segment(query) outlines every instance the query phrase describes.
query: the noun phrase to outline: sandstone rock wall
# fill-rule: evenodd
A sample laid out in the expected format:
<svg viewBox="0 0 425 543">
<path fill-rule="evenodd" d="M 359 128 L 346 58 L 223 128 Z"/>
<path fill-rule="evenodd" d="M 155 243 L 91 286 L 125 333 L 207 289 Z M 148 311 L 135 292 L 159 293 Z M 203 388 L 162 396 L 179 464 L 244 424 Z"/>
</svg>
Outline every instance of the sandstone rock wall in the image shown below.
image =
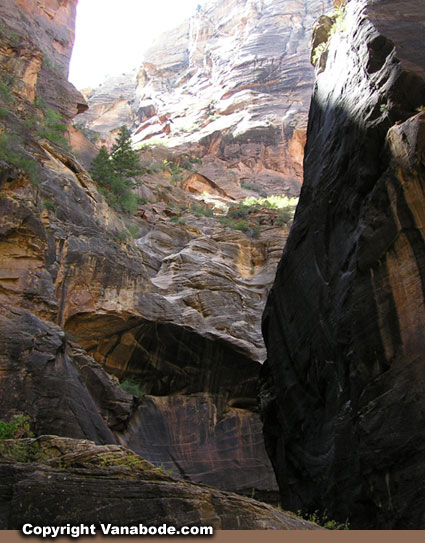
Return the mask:
<svg viewBox="0 0 425 543">
<path fill-rule="evenodd" d="M 72 158 L 54 149 L 38 148 L 43 153 L 43 180 L 38 188 L 16 170 L 4 166 L 1 205 L 1 284 L 2 343 L 1 416 L 5 418 L 16 412 L 27 412 L 35 422 L 34 431 L 92 439 L 101 443 L 115 441 L 121 426 L 127 426 L 133 411 L 130 397 L 123 399 L 118 386 L 108 384 L 110 380 L 103 372 L 95 377 L 79 368 L 79 358 L 69 346 L 69 338 L 77 339 L 97 361 L 121 380 L 131 377 L 138 381 L 144 394 L 185 394 L 184 402 L 196 409 L 198 399 L 191 394 L 208 393 L 204 400 L 216 409 L 208 394 L 220 396 L 220 414 L 211 421 L 197 421 L 214 439 L 215 425 L 227 418 L 238 420 L 239 414 L 225 408 L 229 402 L 238 402 L 249 422 L 244 429 L 253 431 L 252 439 L 259 440 L 256 451 L 258 462 L 267 466 L 261 477 L 275 487 L 262 444 L 257 415 L 249 411 L 255 406 L 256 384 L 263 348 L 256 318 L 273 272 L 262 262 L 252 263 L 250 255 L 245 265 L 244 251 L 261 248 L 262 241 L 250 240 L 245 234 L 229 232 L 222 240 L 186 232 L 166 223 L 137 243 L 120 241 L 119 235 L 126 227 L 96 191 L 90 178 Z M 163 446 L 162 464 L 173 455 L 178 464 L 179 440 Z M 253 469 L 249 478 L 245 472 L 241 481 L 245 490 L 256 488 L 259 473 Z M 244 451 L 244 436 L 235 429 L 232 442 L 235 451 Z M 166 406 L 158 415 L 169 421 L 172 410 Z M 279 251 L 270 246 L 270 258 L 276 262 Z M 280 234 L 275 240 L 277 248 L 284 242 Z M 232 307 L 232 320 L 224 309 Z M 220 448 L 213 444 L 219 462 Z M 222 474 L 222 485 L 226 484 L 225 469 Z M 46 387 L 50 390 L 47 397 L 41 392 Z M 110 397 L 105 406 L 106 389 Z M 143 412 L 147 421 L 151 414 Z M 63 328 L 70 334 L 67 340 Z"/>
<path fill-rule="evenodd" d="M 267 449 L 276 470 L 284 508 L 327 511 L 329 517 L 343 521 L 348 518 L 353 528 L 424 528 L 425 493 L 420 481 L 424 478 L 424 409 L 423 405 L 424 323 L 424 142 L 425 67 L 423 45 L 424 6 L 416 2 L 350 0 L 328 44 L 326 40 L 335 18 L 322 34 L 322 46 L 315 58 L 317 73 L 309 119 L 305 162 L 305 179 L 295 219 L 263 318 L 263 330 L 269 357 L 263 371 L 261 399 Z"/>
<path fill-rule="evenodd" d="M 109 79 L 87 94 L 90 110 L 78 120 L 102 135 L 104 142 L 111 143 L 108 133 L 125 123 L 132 127 L 135 143 L 141 145 L 153 141 L 186 151 L 199 142 L 201 156 L 210 155 L 223 161 L 235 174 L 239 183 L 254 182 L 270 193 L 298 195 L 302 178 L 302 161 L 308 110 L 313 80 L 313 71 L 309 61 L 308 45 L 314 20 L 332 5 L 331 0 L 277 0 L 229 1 L 219 0 L 210 3 L 198 13 L 175 29 L 161 36 L 145 54 L 139 72 Z M 211 176 L 215 182 L 220 176 Z"/>
<path fill-rule="evenodd" d="M 210 526 L 216 529 L 243 529 L 313 530 L 320 529 L 317 525 L 253 500 L 207 487 L 177 480 L 135 454 L 117 445 L 96 446 L 93 442 L 45 435 L 35 439 L 7 440 L 2 443 L 0 467 L 0 477 L 2 492 L 0 496 L 0 529 L 21 529 L 27 522 L 35 526 L 74 526 L 95 524 L 100 534 L 100 523 L 118 526 L 161 526 L 165 523 L 178 529 L 184 526 Z M 16 455 L 27 461 L 16 462 Z"/>
<path fill-rule="evenodd" d="M 0 56 L 2 82 L 11 84 L 0 97 L 0 263 L 0 417 L 3 421 L 22 411 L 31 417 L 34 433 L 51 433 L 103 443 L 129 444 L 154 461 L 166 464 L 181 476 L 250 494 L 259 491 L 274 494 L 277 487 L 262 443 L 259 416 L 255 408 L 258 372 L 265 352 L 258 321 L 288 229 L 266 224 L 258 237 L 222 226 L 217 218 L 189 217 L 187 225 L 171 223 L 166 206 L 197 203 L 197 196 L 171 184 L 168 176 L 155 175 L 139 190 L 148 197 L 152 221 L 142 208 L 138 218 L 123 217 L 108 206 L 90 176 L 68 148 L 40 136 L 35 119 L 45 106 L 60 112 L 67 121 L 85 106 L 82 96 L 66 81 L 66 64 L 72 44 L 75 3 L 36 2 L 25 7 L 8 0 L 0 6 L 6 27 L 1 29 Z M 117 383 L 129 377 L 138 381 L 145 401 L 124 393 Z M 182 434 L 165 435 L 178 405 Z M 201 403 L 212 416 L 187 422 L 188 413 L 195 413 Z M 146 448 L 144 437 L 151 430 L 163 446 Z M 56 53 L 47 46 L 48 36 L 59 36 L 63 47 Z M 204 438 L 188 447 L 188 436 L 195 428 Z M 237 477 L 235 457 L 247 468 Z M 201 460 L 196 450 L 201 445 L 210 455 Z M 135 241 L 126 229 L 131 227 L 138 231 Z M 18 24 L 19 6 L 24 12 L 23 24 Z M 150 424 L 152 404 L 157 424 Z M 27 15 L 34 7 L 34 18 Z"/>
<path fill-rule="evenodd" d="M 78 113 L 87 109 L 86 102 L 80 93 L 67 81 L 69 64 L 74 40 L 75 19 L 77 0 L 66 1 L 54 0 L 48 3 L 31 0 L 3 0 L 0 6 L 0 12 L 2 41 L 2 50 L 0 50 L 2 71 L 17 78 L 14 91 L 31 102 L 37 97 L 44 100 L 48 106 L 59 112 L 68 120 L 72 118 Z"/>
</svg>

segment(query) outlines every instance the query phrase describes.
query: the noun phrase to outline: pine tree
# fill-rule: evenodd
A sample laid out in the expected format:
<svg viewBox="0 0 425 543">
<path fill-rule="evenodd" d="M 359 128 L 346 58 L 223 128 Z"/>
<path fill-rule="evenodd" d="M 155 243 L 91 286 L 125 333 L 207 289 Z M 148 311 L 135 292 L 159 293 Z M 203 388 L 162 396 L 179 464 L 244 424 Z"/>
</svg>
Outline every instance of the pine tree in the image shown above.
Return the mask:
<svg viewBox="0 0 425 543">
<path fill-rule="evenodd" d="M 99 191 L 103 194 L 110 205 L 120 211 L 131 214 L 137 213 L 137 196 L 130 191 L 135 181 L 132 178 L 133 175 L 139 175 L 143 172 L 136 153 L 131 149 L 130 140 L 130 133 L 124 126 L 120 131 L 119 137 L 110 155 L 104 145 L 94 159 L 91 166 L 90 171 L 93 178 L 99 185 Z"/>
<path fill-rule="evenodd" d="M 96 182 L 102 186 L 107 187 L 110 189 L 113 184 L 114 176 L 114 169 L 112 161 L 110 160 L 110 156 L 105 146 L 102 146 L 97 156 L 93 160 L 91 165 L 90 170 L 91 175 Z"/>
<path fill-rule="evenodd" d="M 116 174 L 126 179 L 132 178 L 142 174 L 143 172 L 136 151 L 133 150 L 131 144 L 131 134 L 126 126 L 122 126 L 119 132 L 117 140 L 112 148 L 111 157 L 114 169 Z"/>
</svg>

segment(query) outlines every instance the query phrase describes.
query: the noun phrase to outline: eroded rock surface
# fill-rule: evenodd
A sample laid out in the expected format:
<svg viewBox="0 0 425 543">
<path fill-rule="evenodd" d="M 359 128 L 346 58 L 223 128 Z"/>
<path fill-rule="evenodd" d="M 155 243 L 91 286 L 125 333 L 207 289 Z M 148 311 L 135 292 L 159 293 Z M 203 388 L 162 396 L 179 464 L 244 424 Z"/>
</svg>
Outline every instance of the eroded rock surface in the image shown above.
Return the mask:
<svg viewBox="0 0 425 543">
<path fill-rule="evenodd" d="M 77 0 L 40 2 L 36 0 L 3 0 L 0 6 L 0 16 L 2 20 L 0 58 L 2 69 L 14 75 L 16 79 L 15 91 L 32 102 L 36 96 L 43 98 L 48 106 L 52 107 L 66 118 L 71 119 L 79 112 L 86 111 L 87 105 L 82 95 L 67 81 L 70 58 L 74 41 L 76 8 Z"/>
<path fill-rule="evenodd" d="M 305 179 L 295 219 L 264 315 L 263 328 L 269 356 L 264 368 L 261 398 L 267 448 L 277 473 L 284 508 L 327 511 L 330 517 L 343 521 L 348 518 L 353 528 L 425 528 L 423 479 L 425 472 L 423 459 L 425 446 L 423 394 L 424 330 L 424 172 L 425 116 L 419 112 L 425 103 L 423 40 L 425 6 L 416 2 L 400 2 L 351 0 L 347 5 L 344 20 L 316 60 L 318 71 L 310 114 L 305 161 Z"/>
<path fill-rule="evenodd" d="M 138 525 L 159 526 L 165 523 L 178 528 L 185 526 L 211 526 L 215 529 L 320 529 L 316 525 L 253 500 L 207 487 L 177 480 L 138 456 L 122 447 L 112 445 L 100 447 L 89 441 L 81 441 L 53 436 L 41 436 L 36 439 L 3 441 L 0 456 L 0 478 L 2 491 L 0 495 L 0 529 L 20 529 L 24 523 L 38 525 L 72 525 L 109 523 L 120 526 Z M 18 462 L 13 457 L 18 455 L 25 461 Z"/>
<path fill-rule="evenodd" d="M 263 348 L 256 319 L 273 273 L 266 265 L 265 247 L 276 262 L 283 242 L 284 230 L 274 227 L 275 236 L 254 241 L 241 232 L 233 232 L 222 227 L 215 240 L 203 234 L 202 228 L 208 229 L 208 222 L 217 223 L 217 219 L 207 219 L 201 229 L 175 226 L 165 220 L 136 242 L 120 241 L 118 235 L 126 226 L 108 208 L 84 170 L 70 157 L 52 149 L 41 149 L 45 179 L 38 188 L 16 171 L 6 169 L 1 201 L 2 273 L 0 278 L 3 321 L 2 417 L 22 410 L 34 418 L 37 431 L 52 432 L 104 442 L 115 441 L 113 433 L 126 426 L 131 414 L 131 398 L 121 399 L 116 389 L 111 398 L 112 407 L 105 406 L 105 395 L 110 379 L 106 374 L 89 387 L 86 377 L 87 365 L 97 365 L 83 352 L 81 369 L 69 348 L 62 329 L 52 323 L 57 322 L 75 337 L 99 363 L 122 380 L 128 377 L 136 378 L 143 392 L 157 395 L 206 393 L 219 394 L 221 403 L 236 402 L 251 410 L 255 404 L 257 380 Z M 245 412 L 242 417 L 255 432 L 254 440 L 260 438 L 257 413 Z M 174 455 L 177 464 L 180 443 L 165 445 L 162 463 Z M 250 476 L 244 475 L 241 487 L 257 488 L 258 474 L 251 469 Z M 235 429 L 232 440 L 234 453 L 244 448 L 244 435 Z M 274 490 L 271 467 L 267 466 L 260 479 L 273 483 L 269 490 Z M 260 464 L 268 464 L 260 441 L 256 449 Z M 214 436 L 216 422 L 205 420 L 205 430 Z M 229 321 L 223 310 L 231 301 L 233 321 Z M 210 443 L 217 457 L 213 462 L 220 464 L 220 447 Z M 39 389 L 45 386 L 51 391 L 46 399 Z M 202 478 L 211 479 L 211 473 L 198 472 Z M 170 414 L 164 409 L 159 416 L 167 418 Z M 43 208 L 46 201 L 51 203 L 51 209 Z"/>
<path fill-rule="evenodd" d="M 212 196 L 226 200 L 243 198 L 244 192 L 236 182 L 226 193 L 228 174 L 217 183 L 207 177 L 213 169 L 219 171 L 220 162 L 202 162 L 198 171 L 187 170 L 178 185 L 170 172 L 154 171 L 146 175 L 138 190 L 145 203 L 139 206 L 138 217 L 124 217 L 109 207 L 90 176 L 61 139 L 47 138 L 40 133 L 47 109 L 60 112 L 65 122 L 85 106 L 82 96 L 66 82 L 66 66 L 72 44 L 75 3 L 15 3 L 7 1 L 0 8 L 7 24 L 1 28 L 0 53 L 3 109 L 0 118 L 1 157 L 0 164 L 0 363 L 0 417 L 3 421 L 20 412 L 30 416 L 34 433 L 53 433 L 103 443 L 130 443 L 148 458 L 163 463 L 182 476 L 209 482 L 248 494 L 273 495 L 277 488 L 262 443 L 256 403 L 258 372 L 265 353 L 258 320 L 289 227 L 275 225 L 275 210 L 253 211 L 250 226 L 245 232 L 220 224 L 220 216 L 204 216 L 188 211 L 181 222 L 179 205 L 189 208 L 199 203 L 200 191 L 208 187 Z M 135 378 L 146 398 L 141 400 L 123 392 L 118 381 Z M 131 428 L 145 436 L 149 426 L 163 447 L 146 449 L 146 442 L 130 432 Z M 164 436 L 175 408 L 181 417 L 181 435 Z M 57 55 L 45 47 L 46 35 L 60 36 L 62 45 Z M 167 149 L 147 151 L 161 165 L 172 159 Z M 188 447 L 196 423 L 200 439 Z M 200 407 L 203 414 L 189 423 L 188 416 Z M 209 452 L 202 460 L 198 449 Z M 149 418 L 154 408 L 156 425 Z M 34 18 L 27 15 L 34 8 Z M 18 26 L 19 17 L 26 23 Z"/>
<path fill-rule="evenodd" d="M 176 477 L 197 481 L 219 488 L 233 491 L 275 504 L 279 502 L 278 491 L 274 473 L 269 470 L 269 460 L 265 452 L 261 422 L 257 414 L 249 410 L 254 407 L 255 399 L 251 396 L 234 399 L 227 404 L 220 395 L 199 393 L 190 395 L 177 395 L 162 397 L 147 396 L 141 400 L 137 409 L 125 431 L 117 437 L 133 450 L 156 465 L 163 465 L 165 470 L 171 470 Z"/>
<path fill-rule="evenodd" d="M 302 176 L 302 164 L 307 116 L 313 79 L 313 73 L 309 60 L 308 44 L 314 20 L 333 4 L 330 0 L 266 0 L 245 2 L 220 0 L 211 3 L 177 28 L 161 36 L 145 54 L 139 71 L 107 80 L 97 88 L 86 94 L 91 109 L 79 119 L 86 127 L 98 132 L 108 145 L 111 141 L 110 132 L 125 123 L 132 127 L 135 144 L 161 142 L 169 147 L 186 151 L 199 144 L 202 156 L 208 156 L 213 164 L 225 164 L 235 175 L 227 181 L 227 191 L 232 186 L 254 182 L 267 191 L 277 194 L 284 192 L 298 195 Z M 219 175 L 212 176 L 211 165 L 206 176 L 217 182 Z"/>
</svg>

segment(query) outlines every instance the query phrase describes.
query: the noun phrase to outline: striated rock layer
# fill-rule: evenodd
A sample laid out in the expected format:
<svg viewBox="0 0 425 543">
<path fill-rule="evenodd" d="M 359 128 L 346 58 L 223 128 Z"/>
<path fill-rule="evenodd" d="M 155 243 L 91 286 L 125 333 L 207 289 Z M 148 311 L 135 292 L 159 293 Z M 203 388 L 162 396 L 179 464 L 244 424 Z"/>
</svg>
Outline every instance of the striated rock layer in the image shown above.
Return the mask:
<svg viewBox="0 0 425 543">
<path fill-rule="evenodd" d="M 243 233 L 222 230 L 223 241 L 208 238 L 194 227 L 189 231 L 166 222 L 139 238 L 137 246 L 133 240 L 121 241 L 119 235 L 126 230 L 122 220 L 109 209 L 86 173 L 71 156 L 49 146 L 39 147 L 32 142 L 39 155 L 44 180 L 37 186 L 18 170 L 1 163 L 2 172 L 0 234 L 1 272 L 0 276 L 1 352 L 1 417 L 8 418 L 13 412 L 25 412 L 34 419 L 34 431 L 92 439 L 98 442 L 114 442 L 121 423 L 127 425 L 131 410 L 125 406 L 116 383 L 111 398 L 104 402 L 110 379 L 105 372 L 93 385 L 78 364 L 100 366 L 84 352 L 76 359 L 68 341 L 77 339 L 97 361 L 121 380 L 131 377 L 137 380 L 143 393 L 157 395 L 186 394 L 185 406 L 199 401 L 189 395 L 203 393 L 212 410 L 219 404 L 219 415 L 210 420 L 198 420 L 214 442 L 214 427 L 224 419 L 247 420 L 246 428 L 253 428 L 256 459 L 233 490 L 253 491 L 258 481 L 258 464 L 266 468 L 259 481 L 269 481 L 276 488 L 262 443 L 258 414 L 226 410 L 232 405 L 250 409 L 254 406 L 263 347 L 255 315 L 259 314 L 272 273 L 261 258 L 251 261 L 251 248 L 258 248 L 260 257 L 266 247 L 261 240 L 252 240 Z M 171 442 L 165 447 L 160 463 L 179 458 L 173 450 L 179 443 Z M 233 450 L 244 449 L 244 437 L 235 427 L 232 444 Z M 232 467 L 236 462 L 225 447 L 223 461 Z M 217 457 L 213 462 L 221 463 L 221 447 L 211 443 Z M 228 483 L 224 469 L 219 484 L 224 487 Z M 276 233 L 276 248 L 283 243 L 282 234 Z M 224 312 L 231 302 L 233 321 Z M 170 416 L 166 406 L 159 416 L 166 419 Z M 203 477 L 212 478 L 208 471 L 197 472 Z M 154 434 L 161 434 L 163 428 L 160 423 Z M 269 251 L 277 257 L 269 238 Z M 132 404 L 126 394 L 125 404 Z M 152 455 L 158 460 L 157 449 Z"/>
<path fill-rule="evenodd" d="M 69 120 L 78 113 L 87 110 L 87 105 L 82 95 L 67 81 L 69 65 L 74 41 L 76 9 L 77 0 L 52 0 L 48 2 L 41 2 L 37 0 L 3 0 L 0 6 L 0 19 L 2 20 L 0 58 L 2 70 L 14 74 L 17 79 L 14 91 L 32 102 L 36 96 L 43 98 L 48 106 L 53 108 Z"/>
<path fill-rule="evenodd" d="M 425 354 L 424 261 L 425 115 L 417 112 L 425 106 L 425 58 L 423 48 L 425 5 L 412 1 L 376 1 L 350 0 L 330 42 L 326 43 L 330 26 L 322 18 L 322 46 L 316 55 L 317 77 L 310 111 L 305 161 L 305 179 L 295 219 L 264 315 L 263 330 L 269 356 L 263 372 L 261 397 L 266 445 L 276 471 L 284 508 L 327 511 L 328 516 L 342 521 L 348 518 L 353 528 L 425 528 L 424 459 L 425 435 L 423 391 Z"/>
<path fill-rule="evenodd" d="M 137 217 L 123 217 L 110 208 L 85 169 L 59 137 L 45 137 L 47 117 L 59 111 L 66 122 L 85 106 L 82 96 L 66 81 L 66 65 L 73 39 L 74 2 L 28 3 L 26 9 L 34 11 L 34 18 L 20 14 L 21 2 L 6 1 L 0 7 L 4 22 L 0 32 L 0 420 L 8 420 L 17 413 L 28 414 L 34 434 L 48 433 L 105 443 L 128 444 L 149 460 L 162 464 L 179 476 L 247 494 L 276 497 L 277 486 L 263 445 L 256 403 L 258 376 L 265 351 L 260 331 L 259 318 L 288 229 L 274 225 L 271 210 L 264 211 L 260 230 L 243 232 L 221 225 L 219 216 L 202 217 L 188 211 L 186 221 L 179 222 L 180 207 L 195 205 L 204 187 L 223 199 L 223 188 L 196 171 L 173 185 L 170 171 L 149 175 L 139 190 L 146 203 L 139 208 Z M 118 383 L 130 378 L 138 383 L 142 399 L 123 392 Z M 56 54 L 47 47 L 48 36 L 58 36 L 63 46 Z M 170 159 L 167 149 L 158 149 L 159 165 Z M 219 166 L 204 163 L 204 173 Z M 25 24 L 17 25 L 19 16 Z"/>
<path fill-rule="evenodd" d="M 100 523 L 118 526 L 160 526 L 166 524 L 175 528 L 209 526 L 215 529 L 242 529 L 313 530 L 320 529 L 317 525 L 253 500 L 207 487 L 177 480 L 125 448 L 112 445 L 106 446 L 97 446 L 92 442 L 45 435 L 36 439 L 4 440 L 0 453 L 0 477 L 2 492 L 0 496 L 0 529 L 20 529 L 27 523 L 37 526 L 74 526 L 95 524 L 100 534 Z"/>
<path fill-rule="evenodd" d="M 313 80 L 313 71 L 309 62 L 308 44 L 314 19 L 331 6 L 331 0 L 217 0 L 208 4 L 180 26 L 161 36 L 145 54 L 140 70 L 108 79 L 97 88 L 86 93 L 90 109 L 78 122 L 100 134 L 107 143 L 112 142 L 109 133 L 125 123 L 132 127 L 134 143 L 141 145 L 154 141 L 182 151 L 196 147 L 201 156 L 209 156 L 212 162 L 232 170 L 235 178 L 227 183 L 254 182 L 270 193 L 298 194 L 302 177 L 302 161 L 308 108 Z M 215 181 L 220 178 L 219 172 L 210 169 L 205 175 Z"/>
</svg>

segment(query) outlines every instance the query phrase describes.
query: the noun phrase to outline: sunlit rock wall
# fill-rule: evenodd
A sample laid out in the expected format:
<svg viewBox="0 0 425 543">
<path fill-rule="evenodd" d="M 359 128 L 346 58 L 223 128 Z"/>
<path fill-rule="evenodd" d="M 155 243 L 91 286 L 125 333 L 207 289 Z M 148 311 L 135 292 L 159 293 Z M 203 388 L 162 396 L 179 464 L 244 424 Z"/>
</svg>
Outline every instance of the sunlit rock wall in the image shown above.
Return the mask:
<svg viewBox="0 0 425 543">
<path fill-rule="evenodd" d="M 112 141 L 108 133 L 126 122 L 133 130 L 134 143 L 141 145 L 158 140 L 170 147 L 190 151 L 195 143 L 201 143 L 201 155 L 211 155 L 227 162 L 239 180 L 255 182 L 272 193 L 298 194 L 302 177 L 302 165 L 307 115 L 314 75 L 309 60 L 309 41 L 314 20 L 331 6 L 331 0 L 220 0 L 210 3 L 182 25 L 160 36 L 146 53 L 139 71 L 109 79 L 87 95 L 91 110 L 79 119 L 88 128 L 98 132 L 108 145 Z"/>
</svg>

